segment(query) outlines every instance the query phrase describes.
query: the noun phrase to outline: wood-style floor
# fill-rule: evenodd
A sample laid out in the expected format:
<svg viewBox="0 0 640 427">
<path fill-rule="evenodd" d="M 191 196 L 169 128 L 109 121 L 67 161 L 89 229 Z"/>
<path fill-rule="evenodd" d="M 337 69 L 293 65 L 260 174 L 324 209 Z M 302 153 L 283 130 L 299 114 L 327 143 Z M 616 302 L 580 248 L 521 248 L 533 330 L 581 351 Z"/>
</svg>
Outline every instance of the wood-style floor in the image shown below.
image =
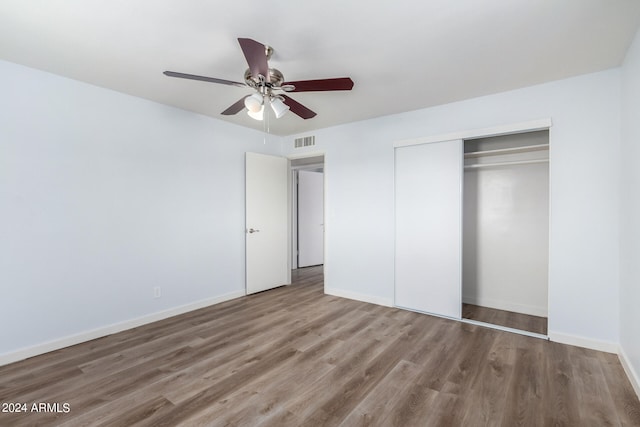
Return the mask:
<svg viewBox="0 0 640 427">
<path fill-rule="evenodd" d="M 245 297 L 9 365 L 0 368 L 0 402 L 51 403 L 69 404 L 69 413 L 0 413 L 0 426 L 44 425 L 67 426 L 340 426 L 374 425 L 379 426 L 640 426 L 640 404 L 615 355 L 560 344 L 440 318 L 324 295 L 320 267 L 299 272 L 296 284 Z"/>
<path fill-rule="evenodd" d="M 491 324 L 498 325 L 521 330 L 536 333 L 543 335 L 547 335 L 547 318 L 529 315 L 491 308 L 468 304 L 462 304 L 462 318 Z"/>
</svg>

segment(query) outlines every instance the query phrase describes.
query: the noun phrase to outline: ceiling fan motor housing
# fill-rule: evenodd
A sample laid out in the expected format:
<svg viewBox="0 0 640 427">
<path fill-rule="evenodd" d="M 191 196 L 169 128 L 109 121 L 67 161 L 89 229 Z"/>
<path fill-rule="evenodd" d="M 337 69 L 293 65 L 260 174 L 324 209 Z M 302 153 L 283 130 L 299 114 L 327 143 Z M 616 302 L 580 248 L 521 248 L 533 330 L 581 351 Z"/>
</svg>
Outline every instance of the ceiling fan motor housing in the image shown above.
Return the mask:
<svg viewBox="0 0 640 427">
<path fill-rule="evenodd" d="M 282 73 L 278 70 L 274 68 L 269 68 L 269 77 L 268 81 L 260 76 L 253 76 L 250 69 L 246 70 L 244 75 L 245 81 L 249 86 L 256 88 L 262 86 L 266 86 L 272 88 L 279 88 L 284 82 L 284 77 Z"/>
</svg>

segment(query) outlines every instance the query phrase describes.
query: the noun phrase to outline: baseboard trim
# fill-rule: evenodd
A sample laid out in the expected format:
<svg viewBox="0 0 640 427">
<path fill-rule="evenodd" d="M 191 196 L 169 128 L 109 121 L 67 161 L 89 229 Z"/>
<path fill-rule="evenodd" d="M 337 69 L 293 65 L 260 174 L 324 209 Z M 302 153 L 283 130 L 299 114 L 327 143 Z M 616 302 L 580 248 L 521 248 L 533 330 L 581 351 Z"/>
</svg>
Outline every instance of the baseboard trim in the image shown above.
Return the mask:
<svg viewBox="0 0 640 427">
<path fill-rule="evenodd" d="M 601 351 L 611 353 L 618 354 L 619 350 L 619 344 L 617 343 L 606 341 L 596 340 L 584 337 L 549 331 L 548 334 L 550 340 L 555 342 Z"/>
<path fill-rule="evenodd" d="M 245 296 L 246 292 L 243 290 L 229 293 L 220 296 L 202 300 L 125 321 L 113 324 L 46 342 L 0 355 L 0 366 L 5 365 L 49 352 L 113 334 L 178 315 L 223 302 Z"/>
<path fill-rule="evenodd" d="M 623 347 L 620 347 L 619 350 L 618 355 L 624 370 L 627 376 L 639 399 L 640 399 L 640 377 L 633 367 Z"/>
<path fill-rule="evenodd" d="M 325 287 L 324 292 L 326 294 L 340 297 L 359 301 L 389 307 L 393 307 L 393 301 L 390 299 L 373 296 L 344 290 L 340 289 L 330 288 Z"/>
<path fill-rule="evenodd" d="M 495 309 L 508 311 L 541 317 L 547 317 L 548 315 L 546 308 L 514 303 L 491 299 L 483 298 L 467 297 L 463 296 L 462 301 L 467 304 L 471 304 Z"/>
</svg>

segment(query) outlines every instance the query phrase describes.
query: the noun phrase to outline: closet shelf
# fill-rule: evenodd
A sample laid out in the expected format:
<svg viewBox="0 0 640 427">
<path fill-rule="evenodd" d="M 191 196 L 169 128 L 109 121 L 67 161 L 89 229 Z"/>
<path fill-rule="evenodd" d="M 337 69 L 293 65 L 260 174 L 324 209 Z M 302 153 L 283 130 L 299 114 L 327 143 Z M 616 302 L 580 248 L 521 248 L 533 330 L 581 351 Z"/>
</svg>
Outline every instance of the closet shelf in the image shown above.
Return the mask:
<svg viewBox="0 0 640 427">
<path fill-rule="evenodd" d="M 495 155 L 510 154 L 527 152 L 549 150 L 549 144 L 540 144 L 538 145 L 532 145 L 517 147 L 510 148 L 498 149 L 479 151 L 464 153 L 464 158 L 472 158 L 488 156 Z"/>
<path fill-rule="evenodd" d="M 548 163 L 550 159 L 535 159 L 533 160 L 511 161 L 492 163 L 484 163 L 465 165 L 464 166 L 465 169 L 474 169 L 486 167 L 492 167 L 514 165 L 534 164 L 541 163 Z"/>
</svg>

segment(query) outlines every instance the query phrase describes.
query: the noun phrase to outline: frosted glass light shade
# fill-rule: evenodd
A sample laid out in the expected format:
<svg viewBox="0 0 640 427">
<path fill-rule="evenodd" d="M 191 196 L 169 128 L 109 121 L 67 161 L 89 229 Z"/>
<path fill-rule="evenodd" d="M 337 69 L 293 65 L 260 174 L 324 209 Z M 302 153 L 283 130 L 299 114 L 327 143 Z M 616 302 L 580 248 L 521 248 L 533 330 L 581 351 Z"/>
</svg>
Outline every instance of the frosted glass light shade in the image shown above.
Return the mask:
<svg viewBox="0 0 640 427">
<path fill-rule="evenodd" d="M 263 97 L 259 94 L 255 93 L 245 98 L 244 103 L 246 108 L 251 112 L 252 112 L 256 113 L 260 111 L 263 105 Z"/>
<path fill-rule="evenodd" d="M 255 112 L 250 110 L 248 111 L 248 115 L 252 118 L 256 120 L 263 120 L 264 109 L 264 105 L 261 105 L 259 110 Z"/>
<path fill-rule="evenodd" d="M 283 102 L 283 101 L 278 98 L 273 98 L 271 101 L 271 107 L 275 114 L 278 119 L 282 117 L 289 109 L 290 107 Z"/>
</svg>

